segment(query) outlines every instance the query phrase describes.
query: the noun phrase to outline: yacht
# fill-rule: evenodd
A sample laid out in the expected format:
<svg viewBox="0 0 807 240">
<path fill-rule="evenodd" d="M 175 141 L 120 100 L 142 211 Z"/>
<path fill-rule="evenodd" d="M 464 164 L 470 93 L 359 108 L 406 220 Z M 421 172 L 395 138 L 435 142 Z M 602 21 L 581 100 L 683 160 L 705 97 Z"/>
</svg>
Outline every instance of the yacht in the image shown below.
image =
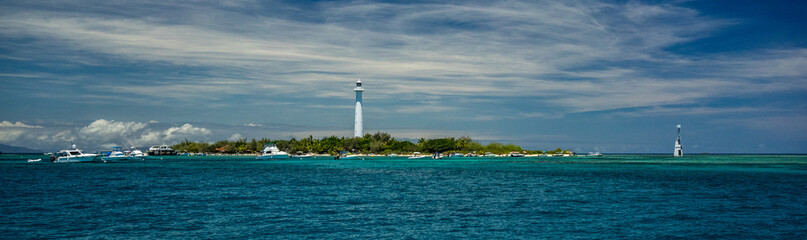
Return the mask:
<svg viewBox="0 0 807 240">
<path fill-rule="evenodd" d="M 112 151 L 106 156 L 101 158 L 104 162 L 115 161 L 134 161 L 141 160 L 139 161 L 145 160 L 146 156 L 147 155 L 136 149 L 132 150 L 123 151 L 121 147 L 114 146 L 116 147 L 112 147 Z"/>
<path fill-rule="evenodd" d="M 264 148 L 258 156 L 257 159 L 286 159 L 290 158 L 290 156 L 287 152 L 281 151 L 277 148 L 276 144 L 272 143 L 268 143 L 264 145 Z"/>
<path fill-rule="evenodd" d="M 148 155 L 176 155 L 176 151 L 164 144 L 160 146 L 151 146 L 148 151 Z"/>
<path fill-rule="evenodd" d="M 96 154 L 85 154 L 73 144 L 72 149 L 66 150 L 62 150 L 56 153 L 51 156 L 51 161 L 55 163 L 61 163 L 84 162 L 93 162 L 98 155 Z"/>
</svg>

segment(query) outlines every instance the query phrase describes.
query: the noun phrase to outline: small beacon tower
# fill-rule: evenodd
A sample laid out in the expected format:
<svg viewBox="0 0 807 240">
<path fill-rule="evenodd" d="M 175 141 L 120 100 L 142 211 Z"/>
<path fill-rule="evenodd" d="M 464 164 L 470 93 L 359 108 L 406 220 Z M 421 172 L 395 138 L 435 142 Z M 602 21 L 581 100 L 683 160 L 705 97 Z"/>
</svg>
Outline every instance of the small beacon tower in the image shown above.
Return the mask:
<svg viewBox="0 0 807 240">
<path fill-rule="evenodd" d="M 353 89 L 356 94 L 355 112 L 354 131 L 354 137 L 362 137 L 363 127 L 362 102 L 362 93 L 364 90 L 360 78 L 356 83 L 356 87 Z"/>
<path fill-rule="evenodd" d="M 675 142 L 674 149 L 674 157 L 679 157 L 683 156 L 681 141 L 680 134 L 681 129 L 681 125 L 679 124 L 677 125 L 678 131 L 678 136 Z"/>
</svg>

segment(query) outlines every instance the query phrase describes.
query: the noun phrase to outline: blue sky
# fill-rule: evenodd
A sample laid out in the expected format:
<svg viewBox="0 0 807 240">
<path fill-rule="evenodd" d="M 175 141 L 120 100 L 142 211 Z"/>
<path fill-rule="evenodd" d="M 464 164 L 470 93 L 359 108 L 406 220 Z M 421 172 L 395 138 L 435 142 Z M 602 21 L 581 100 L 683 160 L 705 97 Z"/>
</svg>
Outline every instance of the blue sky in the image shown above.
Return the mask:
<svg viewBox="0 0 807 240">
<path fill-rule="evenodd" d="M 795 1 L 293 1 L 287 2 L 241 1 L 4 1 L 0 16 L 0 143 L 51 151 L 73 142 L 90 150 L 131 141 L 140 146 L 189 140 L 200 141 L 259 137 L 352 136 L 354 85 L 356 78 L 364 81 L 365 132 L 385 131 L 399 138 L 469 136 L 482 142 L 515 143 L 529 149 L 572 149 L 577 151 L 671 153 L 677 124 L 683 124 L 684 152 L 807 153 L 807 34 L 806 3 Z"/>
</svg>

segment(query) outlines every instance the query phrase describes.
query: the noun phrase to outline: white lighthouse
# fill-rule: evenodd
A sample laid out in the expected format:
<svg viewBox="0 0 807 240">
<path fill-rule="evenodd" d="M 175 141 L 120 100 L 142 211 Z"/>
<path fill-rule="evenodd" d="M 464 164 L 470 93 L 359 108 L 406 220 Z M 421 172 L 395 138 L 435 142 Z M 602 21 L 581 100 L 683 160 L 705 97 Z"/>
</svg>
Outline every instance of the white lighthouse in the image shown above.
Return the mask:
<svg viewBox="0 0 807 240">
<path fill-rule="evenodd" d="M 360 78 L 356 83 L 356 87 L 353 89 L 356 94 L 355 112 L 354 131 L 354 137 L 362 137 L 363 127 L 362 104 L 362 93 L 364 90 Z"/>
<path fill-rule="evenodd" d="M 675 142 L 674 149 L 674 157 L 679 157 L 683 156 L 681 141 L 680 134 L 681 129 L 681 125 L 679 124 L 677 125 L 678 131 L 678 136 Z"/>
</svg>

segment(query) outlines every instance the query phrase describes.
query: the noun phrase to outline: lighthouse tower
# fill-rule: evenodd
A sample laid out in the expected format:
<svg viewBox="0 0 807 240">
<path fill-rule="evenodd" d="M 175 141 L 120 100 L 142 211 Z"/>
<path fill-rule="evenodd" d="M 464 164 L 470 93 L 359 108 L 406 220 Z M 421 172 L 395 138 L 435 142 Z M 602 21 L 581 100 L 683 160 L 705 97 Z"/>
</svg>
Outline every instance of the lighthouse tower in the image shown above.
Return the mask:
<svg viewBox="0 0 807 240">
<path fill-rule="evenodd" d="M 356 87 L 353 89 L 356 94 L 355 112 L 354 131 L 354 137 L 362 137 L 363 127 L 362 104 L 362 93 L 364 90 L 360 78 L 356 83 Z"/>
<path fill-rule="evenodd" d="M 675 142 L 674 149 L 674 157 L 679 157 L 683 156 L 681 141 L 680 134 L 681 129 L 681 125 L 679 124 L 677 125 L 678 131 L 678 136 Z"/>
</svg>

